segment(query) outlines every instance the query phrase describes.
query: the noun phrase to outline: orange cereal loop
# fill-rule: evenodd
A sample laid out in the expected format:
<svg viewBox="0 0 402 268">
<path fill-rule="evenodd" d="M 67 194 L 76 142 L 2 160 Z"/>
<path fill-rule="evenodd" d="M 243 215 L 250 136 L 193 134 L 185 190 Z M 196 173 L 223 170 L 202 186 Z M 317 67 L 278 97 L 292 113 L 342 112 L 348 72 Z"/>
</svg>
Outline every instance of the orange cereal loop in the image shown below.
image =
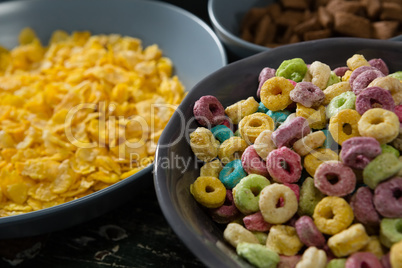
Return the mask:
<svg viewBox="0 0 402 268">
<path fill-rule="evenodd" d="M 254 143 L 259 134 L 265 130 L 269 130 L 273 131 L 275 127 L 274 120 L 269 116 L 267 114 L 258 112 L 259 113 L 254 113 L 243 118 L 238 125 L 240 134 L 241 136 L 247 143 L 252 144 Z"/>
<path fill-rule="evenodd" d="M 293 84 L 285 78 L 281 77 L 274 77 L 269 79 L 262 85 L 260 93 L 261 101 L 268 110 L 275 111 L 284 110 L 289 105 L 293 102 L 290 98 L 290 91 L 294 89 Z"/>
<path fill-rule="evenodd" d="M 219 158 L 223 164 L 226 164 L 236 159 L 241 159 L 241 157 L 244 151 L 248 146 L 247 142 L 243 139 L 241 137 L 233 136 L 222 143 L 219 148 L 218 155 Z"/>
<path fill-rule="evenodd" d="M 327 120 L 326 119 L 326 112 L 325 106 L 321 105 L 316 109 L 306 107 L 299 103 L 297 103 L 296 116 L 300 116 L 306 118 L 309 124 L 310 128 L 315 129 L 321 129 L 325 128 Z"/>
<path fill-rule="evenodd" d="M 327 106 L 330 102 L 332 99 L 341 94 L 348 91 L 351 91 L 351 87 L 349 82 L 340 82 L 329 86 L 323 91 L 325 96 L 324 100 L 322 104 L 325 106 Z"/>
<path fill-rule="evenodd" d="M 226 197 L 226 189 L 221 181 L 217 178 L 213 177 L 204 176 L 202 177 L 198 177 L 194 183 L 190 185 L 190 192 L 194 197 L 197 202 L 204 206 L 208 208 L 217 208 L 223 205 Z"/>
<path fill-rule="evenodd" d="M 363 55 L 359 54 L 355 54 L 350 58 L 348 59 L 346 63 L 347 65 L 352 71 L 358 68 L 358 67 L 365 66 L 370 66 L 369 62 L 367 61 Z"/>
<path fill-rule="evenodd" d="M 334 116 L 330 118 L 330 122 L 328 128 L 334 140 L 340 145 L 346 140 L 350 138 L 360 136 L 358 127 L 358 123 L 361 117 L 359 113 L 355 110 L 351 109 L 344 109 L 339 112 Z"/>
<path fill-rule="evenodd" d="M 305 157 L 303 161 L 303 165 L 307 172 L 313 177 L 314 177 L 316 169 L 321 165 L 324 161 L 339 160 L 339 155 L 334 151 L 328 148 L 319 148 L 315 150 L 314 150 L 305 156 Z"/>
<path fill-rule="evenodd" d="M 259 104 L 253 97 L 250 97 L 244 100 L 241 100 L 227 107 L 225 110 L 226 115 L 229 117 L 233 124 L 238 124 L 242 118 L 246 116 L 256 112 L 258 110 Z"/>
</svg>

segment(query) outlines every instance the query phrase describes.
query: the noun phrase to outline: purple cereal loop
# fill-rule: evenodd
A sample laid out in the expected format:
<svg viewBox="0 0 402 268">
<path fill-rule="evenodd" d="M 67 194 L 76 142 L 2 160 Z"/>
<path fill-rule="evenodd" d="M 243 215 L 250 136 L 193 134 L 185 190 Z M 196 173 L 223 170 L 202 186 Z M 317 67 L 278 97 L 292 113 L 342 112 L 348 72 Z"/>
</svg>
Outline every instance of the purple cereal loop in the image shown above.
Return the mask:
<svg viewBox="0 0 402 268">
<path fill-rule="evenodd" d="M 390 261 L 390 252 L 388 252 L 388 253 L 382 256 L 380 261 L 383 267 L 384 268 L 392 268 Z"/>
<path fill-rule="evenodd" d="M 277 182 L 284 183 L 296 183 L 300 179 L 302 171 L 301 158 L 297 153 L 286 147 L 281 147 L 270 152 L 267 158 L 266 162 L 268 171 L 273 180 Z"/>
<path fill-rule="evenodd" d="M 355 253 L 354 253 L 348 257 L 345 263 L 345 268 L 355 268 L 359 267 L 372 268 L 383 268 L 377 256 L 370 252 L 357 252 Z"/>
<path fill-rule="evenodd" d="M 276 147 L 279 148 L 283 146 L 292 147 L 295 142 L 309 134 L 311 130 L 308 123 L 306 118 L 302 117 L 296 117 L 283 124 L 279 127 L 272 133 L 271 138 Z"/>
<path fill-rule="evenodd" d="M 290 93 L 290 97 L 292 101 L 299 103 L 306 107 L 318 106 L 322 103 L 325 97 L 325 95 L 323 91 L 317 86 L 310 82 L 298 82 L 295 87 Z"/>
<path fill-rule="evenodd" d="M 296 231 L 300 241 L 308 247 L 313 246 L 322 249 L 326 245 L 326 241 L 325 238 L 321 232 L 319 231 L 311 217 L 307 216 L 302 216 L 296 221 L 295 226 Z"/>
<path fill-rule="evenodd" d="M 240 212 L 235 205 L 233 198 L 232 191 L 230 190 L 226 190 L 226 197 L 225 202 L 221 207 L 213 209 L 209 209 L 209 213 L 214 221 L 221 224 L 225 224 L 230 222 L 234 220 L 240 213 Z"/>
<path fill-rule="evenodd" d="M 383 216 L 389 218 L 402 218 L 402 177 L 395 177 L 379 184 L 375 189 L 374 194 L 374 203 L 375 207 L 379 214 Z"/>
<path fill-rule="evenodd" d="M 389 74 L 389 70 L 387 65 L 386 64 L 382 59 L 378 58 L 376 59 L 372 59 L 367 62 L 373 67 L 378 69 L 379 70 L 386 76 Z"/>
<path fill-rule="evenodd" d="M 248 174 L 258 174 L 266 177 L 269 175 L 268 171 L 266 167 L 266 162 L 259 156 L 254 147 L 254 145 L 249 145 L 245 150 L 242 155 L 241 160 L 243 168 Z"/>
<path fill-rule="evenodd" d="M 351 84 L 352 89 L 356 96 L 360 94 L 362 90 L 363 90 L 374 80 L 379 77 L 383 77 L 385 76 L 382 72 L 375 68 L 371 69 L 373 70 L 367 70 L 358 75 Z"/>
<path fill-rule="evenodd" d="M 263 68 L 259 75 L 259 79 L 258 77 L 259 84 L 257 92 L 257 96 L 259 99 L 260 95 L 261 88 L 265 81 L 273 77 L 275 77 L 276 70 L 272 68 L 266 67 L 264 68 Z"/>
<path fill-rule="evenodd" d="M 206 127 L 220 125 L 225 119 L 225 114 L 224 109 L 222 105 L 217 98 L 211 95 L 206 95 L 197 100 L 194 105 L 193 112 L 194 115 L 199 124 Z"/>
<path fill-rule="evenodd" d="M 338 67 L 333 70 L 333 71 L 337 76 L 341 77 L 345 75 L 346 71 L 351 70 L 348 67 L 344 66 L 342 67 Z"/>
<path fill-rule="evenodd" d="M 362 66 L 357 68 L 351 73 L 351 74 L 348 81 L 349 81 L 350 85 L 352 86 L 353 83 L 357 76 L 358 76 L 362 73 L 368 70 L 376 70 L 376 68 L 369 66 Z"/>
<path fill-rule="evenodd" d="M 393 97 L 389 91 L 379 87 L 368 87 L 362 91 L 356 98 L 355 106 L 357 112 L 361 115 L 368 110 L 374 108 L 379 108 L 377 107 L 372 107 L 375 105 L 381 105 L 381 108 L 394 112 L 395 108 L 395 103 Z"/>
<path fill-rule="evenodd" d="M 355 174 L 351 168 L 338 161 L 325 161 L 318 167 L 314 175 L 314 183 L 315 187 L 325 194 L 331 196 L 335 196 L 342 197 L 347 195 L 353 192 L 355 188 L 356 184 L 356 178 Z M 335 183 L 329 180 L 333 177 L 335 179 Z"/>
<path fill-rule="evenodd" d="M 374 206 L 373 200 L 373 196 L 374 196 L 369 187 L 364 186 L 357 189 L 357 190 L 353 195 L 351 199 L 350 204 L 355 216 L 356 220 L 361 223 L 368 226 L 379 226 L 381 219 Z"/>
<path fill-rule="evenodd" d="M 382 150 L 379 142 L 375 138 L 369 137 L 352 137 L 342 143 L 342 149 L 340 154 L 340 158 L 344 164 L 352 168 L 359 169 L 361 170 L 365 168 L 369 162 L 370 162 L 377 156 L 381 154 Z"/>
</svg>

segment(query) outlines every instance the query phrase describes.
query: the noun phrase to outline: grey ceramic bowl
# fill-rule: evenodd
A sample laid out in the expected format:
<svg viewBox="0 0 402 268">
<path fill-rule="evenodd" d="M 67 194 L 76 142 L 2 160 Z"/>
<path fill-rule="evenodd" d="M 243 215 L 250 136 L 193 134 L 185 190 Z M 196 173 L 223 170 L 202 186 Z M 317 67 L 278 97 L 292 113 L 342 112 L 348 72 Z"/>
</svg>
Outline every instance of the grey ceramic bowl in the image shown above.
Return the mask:
<svg viewBox="0 0 402 268">
<path fill-rule="evenodd" d="M 147 0 L 31 0 L 5 2 L 0 4 L 0 45 L 11 48 L 17 45 L 19 32 L 25 27 L 29 26 L 35 30 L 45 45 L 54 30 L 61 29 L 69 32 L 83 30 L 89 30 L 93 34 L 108 34 L 115 33 L 140 38 L 143 42 L 144 47 L 155 43 L 159 45 L 165 55 L 171 59 L 174 65 L 174 70 L 188 91 L 204 77 L 223 66 L 227 63 L 224 49 L 214 32 L 208 25 L 192 14 L 178 7 L 162 2 Z M 36 235 L 69 227 L 100 215 L 119 205 L 127 200 L 144 187 L 152 185 L 152 165 L 138 173 L 107 188 L 79 199 L 57 206 L 16 216 L 0 218 L 0 238 L 9 238 Z"/>
<path fill-rule="evenodd" d="M 208 266 L 213 267 L 247 267 L 247 262 L 237 256 L 233 248 L 223 241 L 222 228 L 211 220 L 208 214 L 198 205 L 189 192 L 189 186 L 199 175 L 199 163 L 195 158 L 189 145 L 188 136 L 198 125 L 193 119 L 192 109 L 196 100 L 205 95 L 215 95 L 225 107 L 253 95 L 257 100 L 256 91 L 258 84 L 258 75 L 263 67 L 277 68 L 283 60 L 301 57 L 307 64 L 317 60 L 328 64 L 333 68 L 345 66 L 346 60 L 356 53 L 363 54 L 367 59 L 376 58 L 382 58 L 388 65 L 390 72 L 402 70 L 402 42 L 373 40 L 350 38 L 333 38 L 288 45 L 273 49 L 230 64 L 207 77 L 191 90 L 171 119 L 160 138 L 156 156 L 154 181 L 157 195 L 162 211 L 172 228 L 181 239 L 198 258 Z"/>
<path fill-rule="evenodd" d="M 208 5 L 208 13 L 214 30 L 227 49 L 237 57 L 241 58 L 253 55 L 260 52 L 269 50 L 270 48 L 254 44 L 246 41 L 240 38 L 240 23 L 247 11 L 254 7 L 264 7 L 270 4 L 279 1 L 273 0 L 209 0 Z M 395 37 L 391 40 L 402 40 L 402 35 Z"/>
</svg>

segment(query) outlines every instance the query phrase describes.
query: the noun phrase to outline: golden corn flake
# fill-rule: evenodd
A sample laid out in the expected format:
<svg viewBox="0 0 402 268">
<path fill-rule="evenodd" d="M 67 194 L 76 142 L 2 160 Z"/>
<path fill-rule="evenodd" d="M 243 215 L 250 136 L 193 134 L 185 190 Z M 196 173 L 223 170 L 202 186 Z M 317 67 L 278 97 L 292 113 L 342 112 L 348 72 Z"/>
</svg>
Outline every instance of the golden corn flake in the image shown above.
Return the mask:
<svg viewBox="0 0 402 268">
<path fill-rule="evenodd" d="M 177 76 L 173 76 L 173 64 L 155 44 L 144 48 L 140 39 L 116 34 L 104 35 L 92 35 L 87 31 L 69 33 L 59 30 L 53 33 L 47 46 L 42 44 L 32 29 L 26 28 L 21 31 L 19 38 L 19 46 L 9 50 L 0 46 L 0 217 L 20 214 L 49 207 L 73 200 L 103 189 L 138 172 L 153 162 L 157 142 L 163 130 L 174 111 L 185 95 L 184 87 Z"/>
</svg>

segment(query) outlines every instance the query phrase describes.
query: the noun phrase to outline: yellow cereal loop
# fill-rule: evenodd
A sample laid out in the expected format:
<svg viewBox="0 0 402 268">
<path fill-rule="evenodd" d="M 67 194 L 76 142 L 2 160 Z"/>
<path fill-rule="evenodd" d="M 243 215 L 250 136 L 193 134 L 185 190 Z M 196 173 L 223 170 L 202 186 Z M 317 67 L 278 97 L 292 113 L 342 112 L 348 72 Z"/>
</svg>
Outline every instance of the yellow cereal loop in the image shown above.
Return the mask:
<svg viewBox="0 0 402 268">
<path fill-rule="evenodd" d="M 354 54 L 353 56 L 349 58 L 346 62 L 347 65 L 352 71 L 358 68 L 358 67 L 365 66 L 370 66 L 369 62 L 367 61 L 363 55 L 359 54 Z"/>
<path fill-rule="evenodd" d="M 334 196 L 327 196 L 322 199 L 316 206 L 314 210 L 313 217 L 315 223 L 319 231 L 325 234 L 332 235 L 336 234 L 344 230 L 353 222 L 354 216 L 352 208 L 350 206 L 343 198 Z"/>
<path fill-rule="evenodd" d="M 293 150 L 301 156 L 303 157 L 312 151 L 320 147 L 325 143 L 326 137 L 323 131 L 315 131 L 300 139 L 296 141 L 293 145 Z"/>
<path fill-rule="evenodd" d="M 379 87 L 387 90 L 390 91 L 395 103 L 395 105 L 399 105 L 402 104 L 402 82 L 398 79 L 394 77 L 388 76 L 384 76 L 386 77 L 379 77 L 373 80 L 368 86 L 369 87 Z"/>
<path fill-rule="evenodd" d="M 369 243 L 358 251 L 367 252 L 368 252 L 372 253 L 380 259 L 384 254 L 383 246 L 382 245 L 378 236 L 374 235 L 372 235 L 368 238 L 370 238 Z"/>
<path fill-rule="evenodd" d="M 352 72 L 351 70 L 347 70 L 344 75 L 343 75 L 341 79 L 343 83 L 344 82 L 348 82 L 352 73 Z"/>
<path fill-rule="evenodd" d="M 390 258 L 391 266 L 397 268 L 398 268 L 402 267 L 402 241 L 400 241 L 397 243 L 393 244 L 390 250 Z"/>
<path fill-rule="evenodd" d="M 364 227 L 361 223 L 357 223 L 352 225 L 348 228 L 336 234 L 329 238 L 327 243 L 329 247 L 336 257 L 345 257 L 350 255 L 358 251 L 367 245 L 370 241 L 370 237 L 368 236 Z"/>
<path fill-rule="evenodd" d="M 262 85 L 260 93 L 261 102 L 263 103 L 266 108 L 272 111 L 277 111 L 285 109 L 288 105 L 292 103 L 292 101 L 290 98 L 290 91 L 294 89 L 292 83 L 285 78 L 281 77 L 274 77 L 269 79 Z"/>
<path fill-rule="evenodd" d="M 215 138 L 211 131 L 208 129 L 203 127 L 199 127 L 190 134 L 190 145 L 192 150 L 197 157 L 199 159 L 205 162 L 208 162 L 217 157 L 218 153 L 219 143 Z"/>
<path fill-rule="evenodd" d="M 248 146 L 247 142 L 243 139 L 241 137 L 233 136 L 222 143 L 219 148 L 218 155 L 219 158 L 223 164 L 226 164 L 236 159 L 241 159 L 241 157 L 244 151 Z"/>
<path fill-rule="evenodd" d="M 316 109 L 312 108 L 306 107 L 299 103 L 297 103 L 296 116 L 300 116 L 306 118 L 309 124 L 310 128 L 315 129 L 322 129 L 326 127 L 326 112 L 325 106 L 321 105 Z"/>
<path fill-rule="evenodd" d="M 237 223 L 229 223 L 226 227 L 223 233 L 223 236 L 225 240 L 235 248 L 236 248 L 239 243 L 244 242 L 259 244 L 259 241 L 255 235 L 250 231 L 241 225 Z"/>
<path fill-rule="evenodd" d="M 266 242 L 266 247 L 271 250 L 279 254 L 288 256 L 292 256 L 297 254 L 303 246 L 303 244 L 300 240 L 294 227 L 287 225 L 274 225 L 270 228 Z"/>
<path fill-rule="evenodd" d="M 296 264 L 295 268 L 312 268 L 310 267 L 319 268 L 325 268 L 327 264 L 327 257 L 325 251 L 311 246 L 306 249 L 302 256 L 301 260 Z"/>
<path fill-rule="evenodd" d="M 314 150 L 305 156 L 305 157 L 303 161 L 303 166 L 309 174 L 313 177 L 317 168 L 321 165 L 324 161 L 339 160 L 339 155 L 334 151 L 328 148 L 319 148 L 315 150 Z"/>
<path fill-rule="evenodd" d="M 259 113 L 254 113 L 250 115 L 246 116 L 240 121 L 238 126 L 239 130 L 241 136 L 247 143 L 252 144 L 254 143 L 259 134 L 265 130 L 269 130 L 273 131 L 275 127 L 274 121 L 271 117 L 264 113 L 261 113 L 257 112 Z"/>
<path fill-rule="evenodd" d="M 233 124 L 238 124 L 242 118 L 246 116 L 256 112 L 258 110 L 259 104 L 253 97 L 252 97 L 247 98 L 247 99 L 236 102 L 236 103 L 229 106 L 225 109 L 225 114 L 229 117 Z"/>
<path fill-rule="evenodd" d="M 351 91 L 351 87 L 349 82 L 339 82 L 327 87 L 327 88 L 323 91 L 325 96 L 324 100 L 322 104 L 325 106 L 327 106 L 330 102 L 332 99 L 341 94 L 348 91 Z"/>
<path fill-rule="evenodd" d="M 361 118 L 358 122 L 358 130 L 361 136 L 370 137 L 374 138 L 381 144 L 385 144 L 395 139 L 399 134 L 399 129 L 400 123 L 397 115 L 390 111 L 380 108 L 374 108 L 367 111 L 363 114 Z"/>
<path fill-rule="evenodd" d="M 197 202 L 204 206 L 208 208 L 217 208 L 223 205 L 226 197 L 226 189 L 222 183 L 218 178 L 212 177 L 198 177 L 194 183 L 190 185 L 190 192 L 194 197 Z"/>
<path fill-rule="evenodd" d="M 360 136 L 359 131 L 358 124 L 361 117 L 359 113 L 355 110 L 351 109 L 344 109 L 339 112 L 334 116 L 330 118 L 329 126 L 328 128 L 334 140 L 340 145 L 346 140 L 350 138 Z"/>
<path fill-rule="evenodd" d="M 222 164 L 219 159 L 216 159 L 214 160 L 204 164 L 201 168 L 200 171 L 200 176 L 207 176 L 219 178 L 219 173 L 222 169 L 223 168 Z"/>
</svg>

